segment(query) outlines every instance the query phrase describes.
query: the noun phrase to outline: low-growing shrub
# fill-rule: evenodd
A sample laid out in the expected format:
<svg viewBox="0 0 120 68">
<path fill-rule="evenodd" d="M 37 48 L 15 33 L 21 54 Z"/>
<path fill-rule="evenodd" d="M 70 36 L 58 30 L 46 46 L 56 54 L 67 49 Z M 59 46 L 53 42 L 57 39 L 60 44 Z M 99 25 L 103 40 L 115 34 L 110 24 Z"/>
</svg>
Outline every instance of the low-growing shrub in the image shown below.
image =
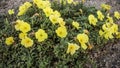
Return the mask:
<svg viewBox="0 0 120 68">
<path fill-rule="evenodd" d="M 5 20 L 4 18 L 4 23 L 0 23 L 0 25 L 2 25 L 0 29 L 0 67 L 3 68 L 55 68 L 62 68 L 60 67 L 67 68 L 81 68 L 87 62 L 85 61 L 89 61 L 88 55 L 87 53 L 92 49 L 96 49 L 97 47 L 105 45 L 108 41 L 111 41 L 120 38 L 120 34 L 118 25 L 114 23 L 120 19 L 120 13 L 116 11 L 115 10 L 114 15 L 110 14 L 109 11 L 111 7 L 109 5 L 103 4 L 102 3 L 101 8 L 102 9 L 98 10 L 94 7 L 88 7 L 84 6 L 84 0 L 81 1 L 83 2 L 74 2 L 71 0 L 62 0 L 59 2 L 55 1 L 51 2 L 47 0 L 33 0 L 33 2 L 26 2 L 22 5 L 19 8 L 18 15 L 17 13 L 16 20 L 11 22 L 15 14 L 13 9 L 8 11 L 9 15 Z"/>
</svg>

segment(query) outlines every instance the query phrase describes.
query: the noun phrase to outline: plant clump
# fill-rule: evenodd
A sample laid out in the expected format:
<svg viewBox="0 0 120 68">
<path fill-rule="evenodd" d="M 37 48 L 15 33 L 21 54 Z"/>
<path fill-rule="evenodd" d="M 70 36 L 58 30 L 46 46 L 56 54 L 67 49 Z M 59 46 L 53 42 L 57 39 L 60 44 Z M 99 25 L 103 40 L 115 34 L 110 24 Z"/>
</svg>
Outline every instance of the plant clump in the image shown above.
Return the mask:
<svg viewBox="0 0 120 68">
<path fill-rule="evenodd" d="M 12 23 L 10 23 L 9 18 L 6 18 L 3 24 L 5 24 L 4 25 L 1 30 L 0 35 L 1 38 L 0 43 L 0 53 L 1 51 L 3 56 L 0 63 L 3 67 L 32 67 L 44 68 L 49 67 L 55 67 L 59 68 L 64 67 L 71 67 L 76 68 L 81 67 L 85 64 L 87 60 L 89 60 L 87 53 L 92 49 L 96 48 L 96 47 L 105 45 L 108 41 L 111 41 L 120 38 L 119 26 L 115 22 L 119 20 L 120 18 L 120 13 L 117 11 L 114 12 L 114 15 L 110 14 L 109 11 L 111 7 L 110 5 L 104 4 L 101 5 L 101 9 L 98 10 L 94 7 L 88 7 L 84 6 L 84 0 L 81 1 L 83 2 L 78 2 L 71 0 L 60 0 L 60 2 L 55 1 L 51 2 L 48 0 L 33 0 L 33 2 L 26 2 L 22 5 L 19 7 L 19 11 L 16 17 L 16 20 Z M 10 17 L 14 16 L 13 9 L 9 11 L 8 11 Z"/>
</svg>

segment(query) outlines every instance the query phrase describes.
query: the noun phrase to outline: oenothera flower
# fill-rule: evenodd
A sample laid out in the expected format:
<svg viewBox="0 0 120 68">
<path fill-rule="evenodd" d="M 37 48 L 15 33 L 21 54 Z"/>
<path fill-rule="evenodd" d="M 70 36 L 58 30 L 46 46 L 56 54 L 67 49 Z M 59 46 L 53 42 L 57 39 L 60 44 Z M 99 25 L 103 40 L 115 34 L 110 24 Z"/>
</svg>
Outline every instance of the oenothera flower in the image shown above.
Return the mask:
<svg viewBox="0 0 120 68">
<path fill-rule="evenodd" d="M 113 35 L 113 34 L 117 34 L 118 32 L 118 25 L 114 23 L 105 23 L 104 25 L 103 23 L 102 30 L 99 31 L 100 36 L 102 36 L 106 39 L 110 39 L 114 38 Z"/>
<path fill-rule="evenodd" d="M 72 25 L 77 29 L 81 28 L 79 27 L 79 23 L 74 21 L 73 20 Z"/>
<path fill-rule="evenodd" d="M 70 4 L 73 3 L 73 0 L 68 0 L 66 1 Z"/>
<path fill-rule="evenodd" d="M 104 16 L 100 10 L 97 11 L 98 19 L 102 21 L 103 21 L 104 17 Z"/>
<path fill-rule="evenodd" d="M 117 11 L 114 12 L 114 17 L 118 19 L 120 19 L 120 13 Z"/>
<path fill-rule="evenodd" d="M 22 39 L 21 44 L 25 47 L 27 48 L 32 47 L 34 42 L 33 41 L 33 40 L 28 37 L 24 37 L 26 38 Z"/>
<path fill-rule="evenodd" d="M 25 39 L 23 38 L 27 37 L 27 33 L 20 33 L 19 36 L 20 39 Z"/>
<path fill-rule="evenodd" d="M 106 4 L 101 4 L 102 9 L 109 10 L 111 9 L 111 6 Z"/>
<path fill-rule="evenodd" d="M 45 13 L 46 17 L 48 17 L 53 13 L 53 9 L 49 7 L 45 7 L 47 8 L 43 9 L 44 13 Z"/>
<path fill-rule="evenodd" d="M 58 36 L 62 38 L 66 37 L 67 35 L 67 30 L 65 26 L 60 26 L 62 27 L 58 27 L 56 30 L 57 36 Z"/>
<path fill-rule="evenodd" d="M 42 29 L 39 29 L 35 34 L 36 39 L 38 39 L 38 42 L 41 42 L 48 38 L 48 34 Z"/>
<path fill-rule="evenodd" d="M 33 5 L 29 2 L 25 2 L 24 4 L 19 7 L 18 17 L 19 16 L 20 16 L 26 13 L 26 11 Z"/>
<path fill-rule="evenodd" d="M 60 21 L 59 20 L 61 15 L 57 10 L 53 12 L 52 15 L 51 14 L 49 18 L 50 20 L 53 24 L 59 23 Z M 64 24 L 64 22 L 61 22 L 62 23 L 60 24 Z M 61 19 L 61 21 L 62 21 L 62 20 Z"/>
<path fill-rule="evenodd" d="M 10 45 L 14 43 L 14 41 L 13 37 L 8 37 L 7 39 L 6 37 L 5 43 L 8 45 Z"/>
<path fill-rule="evenodd" d="M 82 48 L 86 50 L 87 48 L 86 42 L 87 44 L 89 40 L 89 39 L 87 35 L 83 33 L 84 34 L 79 34 L 78 33 L 77 38 L 80 43 Z"/>
<path fill-rule="evenodd" d="M 9 9 L 8 11 L 9 15 L 15 14 L 14 13 L 14 9 Z"/>
<path fill-rule="evenodd" d="M 20 32 L 21 30 L 24 34 L 25 33 L 31 30 L 31 28 L 30 24 L 29 24 L 26 22 L 25 22 L 21 24 L 20 27 Z"/>
<path fill-rule="evenodd" d="M 60 11 L 59 13 L 56 9 L 53 13 L 53 15 L 55 15 L 59 17 L 61 16 Z"/>
<path fill-rule="evenodd" d="M 107 18 L 106 22 L 113 23 L 114 22 L 113 18 L 108 15 L 110 14 L 107 14 Z"/>
<path fill-rule="evenodd" d="M 59 23 L 58 22 L 58 18 L 60 18 L 56 15 L 50 15 L 50 17 L 49 18 L 52 23 L 53 24 Z"/>
<path fill-rule="evenodd" d="M 95 16 L 91 14 L 88 16 L 89 23 L 95 26 L 98 21 L 97 18 L 93 17 Z"/>
<path fill-rule="evenodd" d="M 116 35 L 116 38 L 120 38 L 120 32 L 119 31 Z"/>
<path fill-rule="evenodd" d="M 48 1 L 38 0 L 40 1 L 35 1 L 34 3 L 36 4 L 38 8 L 43 9 L 45 9 L 47 7 L 51 7 L 51 3 Z"/>
<path fill-rule="evenodd" d="M 65 20 L 64 22 L 63 18 L 58 18 L 57 20 L 60 26 L 65 26 Z"/>
<path fill-rule="evenodd" d="M 20 30 L 20 27 L 22 23 L 23 23 L 25 22 L 21 20 L 17 20 L 15 24 L 15 28 L 17 31 Z"/>
<path fill-rule="evenodd" d="M 41 0 L 33 0 L 33 3 L 38 4 L 36 3 L 43 1 Z"/>
<path fill-rule="evenodd" d="M 77 44 L 72 43 L 68 43 L 68 46 L 67 53 L 70 53 L 72 56 L 76 51 L 77 50 L 80 48 Z"/>
</svg>

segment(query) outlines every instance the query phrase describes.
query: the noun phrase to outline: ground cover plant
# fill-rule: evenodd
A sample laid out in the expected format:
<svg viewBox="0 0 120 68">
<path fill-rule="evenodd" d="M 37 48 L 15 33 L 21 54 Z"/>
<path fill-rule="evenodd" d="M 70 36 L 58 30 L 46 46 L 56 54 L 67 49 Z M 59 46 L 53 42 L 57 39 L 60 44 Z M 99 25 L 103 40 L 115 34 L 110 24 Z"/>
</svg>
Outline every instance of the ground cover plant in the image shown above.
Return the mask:
<svg viewBox="0 0 120 68">
<path fill-rule="evenodd" d="M 52 67 L 61 68 L 61 67 L 68 68 L 66 67 L 78 68 L 82 68 L 86 61 L 90 61 L 88 55 L 86 54 L 90 51 L 89 50 L 97 48 L 97 47 L 105 45 L 106 43 L 110 41 L 114 41 L 115 39 L 119 39 L 120 37 L 119 27 L 115 22 L 120 19 L 120 13 L 117 11 L 114 12 L 114 14 L 110 14 L 109 11 L 111 7 L 110 5 L 104 4 L 101 5 L 101 10 L 98 10 L 94 7 L 88 7 L 84 6 L 84 0 L 80 2 L 69 0 L 64 0 L 59 2 L 55 1 L 51 2 L 47 0 L 33 0 L 33 2 L 26 2 L 19 7 L 17 15 L 15 20 L 13 21 L 12 21 L 14 16 L 15 16 L 14 12 L 14 8 L 8 11 L 9 15 L 8 16 L 4 21 L 3 23 L 0 23 L 0 39 L 1 37 L 0 44 L 0 52 L 1 58 L 0 67 L 5 68 L 20 68 L 18 67 L 24 68 L 29 67 L 27 68 L 34 67 L 48 68 Z"/>
</svg>

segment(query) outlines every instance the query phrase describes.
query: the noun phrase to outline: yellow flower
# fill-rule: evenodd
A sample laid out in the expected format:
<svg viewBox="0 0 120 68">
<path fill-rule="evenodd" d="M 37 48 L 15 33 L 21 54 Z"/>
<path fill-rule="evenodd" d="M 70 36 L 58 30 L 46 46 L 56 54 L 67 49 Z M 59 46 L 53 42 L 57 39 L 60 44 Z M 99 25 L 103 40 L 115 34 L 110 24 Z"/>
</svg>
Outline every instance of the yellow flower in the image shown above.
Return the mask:
<svg viewBox="0 0 120 68">
<path fill-rule="evenodd" d="M 90 14 L 88 18 L 90 24 L 94 25 L 95 26 L 98 21 L 97 18 L 94 17 L 94 15 Z"/>
<path fill-rule="evenodd" d="M 67 53 L 70 53 L 72 56 L 76 51 L 77 50 L 80 48 L 77 44 L 72 43 L 68 43 L 68 46 Z"/>
<path fill-rule="evenodd" d="M 25 23 L 22 23 L 20 27 L 20 32 L 21 30 L 24 34 L 25 33 L 31 30 L 31 28 L 30 24 L 27 23 L 27 22 L 23 22 Z"/>
<path fill-rule="evenodd" d="M 46 17 L 48 17 L 53 13 L 53 9 L 49 7 L 45 7 L 47 8 L 43 9 L 44 13 L 45 13 Z"/>
<path fill-rule="evenodd" d="M 33 40 L 27 37 L 26 36 L 23 40 L 22 38 L 21 44 L 25 47 L 27 48 L 32 47 L 34 42 L 33 41 Z"/>
<path fill-rule="evenodd" d="M 103 21 L 104 17 L 104 16 L 101 11 L 98 10 L 97 12 L 98 18 L 99 20 Z"/>
<path fill-rule="evenodd" d="M 10 45 L 14 43 L 14 41 L 13 37 L 8 37 L 7 39 L 6 37 L 5 43 L 8 45 Z"/>
<path fill-rule="evenodd" d="M 117 33 L 118 31 L 118 25 L 114 23 L 113 22 L 111 29 L 111 30 L 113 33 Z"/>
<path fill-rule="evenodd" d="M 102 30 L 99 30 L 99 34 L 101 37 L 104 33 Z"/>
<path fill-rule="evenodd" d="M 63 18 L 58 18 L 58 22 L 60 26 L 64 26 L 65 25 L 65 21 L 64 23 Z"/>
<path fill-rule="evenodd" d="M 72 24 L 75 28 L 79 29 L 80 27 L 79 28 L 79 23 L 74 21 L 73 20 Z"/>
<path fill-rule="evenodd" d="M 116 35 L 116 38 L 120 38 L 120 32 L 119 31 Z"/>
<path fill-rule="evenodd" d="M 114 38 L 112 34 L 112 32 L 106 32 L 104 35 L 105 39 L 109 39 L 110 37 L 110 39 Z"/>
<path fill-rule="evenodd" d="M 36 39 L 38 39 L 38 42 L 41 42 L 48 38 L 48 34 L 42 29 L 39 29 L 35 34 Z"/>
<path fill-rule="evenodd" d="M 48 1 L 39 0 L 36 4 L 37 4 L 37 7 L 41 9 L 45 9 L 47 7 L 51 7 L 51 3 Z"/>
<path fill-rule="evenodd" d="M 107 14 L 107 18 L 106 22 L 113 23 L 114 22 L 112 17 L 109 16 L 109 14 Z"/>
<path fill-rule="evenodd" d="M 52 14 L 52 16 L 51 14 L 49 18 L 50 20 L 53 24 L 59 23 L 58 22 L 61 15 L 58 11 L 54 11 Z"/>
<path fill-rule="evenodd" d="M 62 38 L 63 38 L 67 36 L 67 30 L 65 26 L 60 26 L 62 27 L 58 27 L 56 31 L 57 35 L 58 36 Z"/>
<path fill-rule="evenodd" d="M 9 9 L 8 11 L 9 15 L 15 14 L 14 13 L 14 9 Z"/>
<path fill-rule="evenodd" d="M 74 0 L 67 0 L 67 1 L 70 5 L 73 1 Z"/>
<path fill-rule="evenodd" d="M 118 19 L 120 19 L 120 13 L 117 11 L 114 12 L 114 17 Z"/>
<path fill-rule="evenodd" d="M 111 6 L 106 4 L 101 4 L 101 7 L 106 10 L 110 10 L 111 8 Z"/>
<path fill-rule="evenodd" d="M 56 15 L 50 15 L 49 20 L 50 18 L 50 21 L 54 24 L 58 23 L 58 18 L 60 18 Z"/>
<path fill-rule="evenodd" d="M 89 40 L 89 39 L 87 35 L 83 33 L 84 34 L 78 34 L 77 37 L 78 41 L 80 42 L 81 46 L 83 49 L 87 49 L 87 45 L 86 44 Z"/>
<path fill-rule="evenodd" d="M 33 3 L 37 4 L 39 2 L 43 0 L 33 0 Z"/>
<path fill-rule="evenodd" d="M 26 33 L 20 33 L 19 36 L 20 39 L 23 39 L 28 36 L 27 35 Z"/>
<path fill-rule="evenodd" d="M 22 23 L 23 23 L 25 22 L 21 20 L 17 20 L 15 26 L 15 28 L 17 31 L 20 30 L 20 27 Z"/>
<path fill-rule="evenodd" d="M 61 16 L 60 11 L 59 13 L 56 9 L 53 13 L 53 15 L 57 15 L 55 16 L 60 17 Z"/>
<path fill-rule="evenodd" d="M 108 19 L 106 21 L 110 23 L 113 23 L 114 22 L 112 17 L 108 17 Z"/>
<path fill-rule="evenodd" d="M 28 9 L 29 8 L 33 5 L 29 2 L 25 2 L 24 4 L 19 7 L 18 17 L 19 16 L 20 16 L 24 14 L 25 14 Z"/>
<path fill-rule="evenodd" d="M 110 39 L 114 38 L 113 35 L 118 33 L 118 25 L 114 23 L 105 23 L 105 25 L 104 23 L 102 27 L 103 31 L 101 29 L 99 32 L 100 36 L 102 36 L 106 39 Z"/>
</svg>

